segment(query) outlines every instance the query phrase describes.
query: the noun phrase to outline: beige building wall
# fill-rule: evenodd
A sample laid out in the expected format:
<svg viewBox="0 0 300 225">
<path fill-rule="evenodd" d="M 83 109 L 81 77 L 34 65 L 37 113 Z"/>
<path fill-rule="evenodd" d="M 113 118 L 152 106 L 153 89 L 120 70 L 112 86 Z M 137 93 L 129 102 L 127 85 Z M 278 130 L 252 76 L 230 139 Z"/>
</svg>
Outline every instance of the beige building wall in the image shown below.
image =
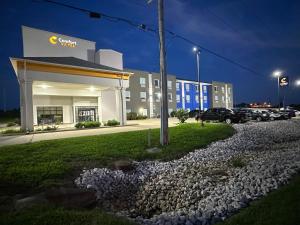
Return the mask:
<svg viewBox="0 0 300 225">
<path fill-rule="evenodd" d="M 161 98 L 160 87 L 161 84 L 160 79 L 160 74 L 156 73 L 152 73 L 144 71 L 132 70 L 128 70 L 133 73 L 129 80 L 129 88 L 126 89 L 125 95 L 127 96 L 126 103 L 126 108 L 127 112 L 135 112 L 139 114 L 148 116 L 149 118 L 156 117 L 160 115 L 160 96 Z M 169 113 L 176 110 L 176 77 L 172 75 L 168 75 L 168 95 L 169 99 L 168 103 Z"/>
<path fill-rule="evenodd" d="M 214 108 L 229 108 L 229 109 L 233 108 L 233 85 L 229 83 L 219 82 L 213 81 L 212 83 L 211 100 L 213 109 Z"/>
</svg>

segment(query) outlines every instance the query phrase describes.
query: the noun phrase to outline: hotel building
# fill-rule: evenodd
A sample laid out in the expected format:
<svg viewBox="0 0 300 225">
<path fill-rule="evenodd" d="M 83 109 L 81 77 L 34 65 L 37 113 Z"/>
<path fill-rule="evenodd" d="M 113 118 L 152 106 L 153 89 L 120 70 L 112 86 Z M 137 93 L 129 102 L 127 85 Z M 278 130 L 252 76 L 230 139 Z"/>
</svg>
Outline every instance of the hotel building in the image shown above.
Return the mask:
<svg viewBox="0 0 300 225">
<path fill-rule="evenodd" d="M 133 112 L 151 117 L 157 117 L 160 113 L 160 75 L 156 73 L 127 69 L 123 69 L 123 54 L 106 48 L 97 51 L 95 42 L 28 27 L 22 25 L 23 49 L 23 57 L 11 57 L 10 60 L 19 83 L 20 91 L 21 129 L 32 131 L 35 125 L 54 123 L 73 124 L 83 121 L 96 121 L 105 122 L 112 119 L 120 121 L 121 125 L 126 124 L 126 113 Z M 168 75 L 168 100 L 169 113 L 179 108 L 190 110 L 197 109 L 199 104 L 197 82 L 179 79 L 174 75 Z M 205 110 L 210 107 L 222 107 L 231 108 L 233 105 L 232 84 L 218 82 L 201 83 L 200 96 L 201 110 Z"/>
</svg>

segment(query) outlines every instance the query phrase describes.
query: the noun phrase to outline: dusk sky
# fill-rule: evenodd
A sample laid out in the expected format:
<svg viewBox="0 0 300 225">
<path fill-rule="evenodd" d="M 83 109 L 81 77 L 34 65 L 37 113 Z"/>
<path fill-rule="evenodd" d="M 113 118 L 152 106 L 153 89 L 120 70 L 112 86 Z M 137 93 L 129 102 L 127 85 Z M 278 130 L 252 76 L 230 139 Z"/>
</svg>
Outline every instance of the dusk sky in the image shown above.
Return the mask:
<svg viewBox="0 0 300 225">
<path fill-rule="evenodd" d="M 165 12 L 166 28 L 186 37 L 213 51 L 231 59 L 258 72 L 258 75 L 242 69 L 207 52 L 202 51 L 200 66 L 201 80 L 208 82 L 214 80 L 234 83 L 234 102 L 267 102 L 277 103 L 277 80 L 270 76 L 274 70 L 281 69 L 290 79 L 290 86 L 285 90 L 287 103 L 300 103 L 300 88 L 294 85 L 295 80 L 300 78 L 300 1 L 294 0 L 193 0 L 165 0 Z M 22 25 L 90 40 L 97 42 L 97 48 L 105 48 L 117 50 L 123 53 L 125 68 L 145 70 L 151 72 L 159 72 L 159 60 L 158 41 L 155 33 L 145 32 L 122 22 L 114 22 L 103 19 L 92 19 L 84 13 L 40 1 L 20 0 L 2 0 L 0 27 L 1 31 L 0 42 L 0 73 L 1 103 L 0 108 L 3 108 L 3 95 L 7 97 L 6 104 L 7 108 L 19 107 L 19 90 L 18 83 L 9 60 L 10 56 L 19 57 L 23 55 L 22 48 L 21 25 Z M 157 27 L 157 4 L 155 0 L 148 5 L 145 0 L 56 0 L 64 3 L 115 16 L 123 17 L 138 22 Z M 195 56 L 192 51 L 193 46 L 167 35 L 166 39 L 167 51 L 167 72 L 181 78 L 190 79 L 196 79 L 195 62 Z"/>
</svg>

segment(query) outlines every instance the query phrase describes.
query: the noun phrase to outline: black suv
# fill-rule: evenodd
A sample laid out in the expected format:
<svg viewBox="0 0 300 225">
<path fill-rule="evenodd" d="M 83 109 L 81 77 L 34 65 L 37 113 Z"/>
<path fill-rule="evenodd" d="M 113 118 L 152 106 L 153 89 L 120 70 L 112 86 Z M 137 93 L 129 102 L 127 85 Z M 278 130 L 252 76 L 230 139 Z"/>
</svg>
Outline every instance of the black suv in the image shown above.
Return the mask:
<svg viewBox="0 0 300 225">
<path fill-rule="evenodd" d="M 253 121 L 254 120 L 255 120 L 259 122 L 262 121 L 266 121 L 270 120 L 270 116 L 269 112 L 265 111 L 253 110 L 251 116 Z"/>
<path fill-rule="evenodd" d="M 200 119 L 204 121 L 213 121 L 226 122 L 227 124 L 243 122 L 246 122 L 248 119 L 245 113 L 239 112 L 235 112 L 229 109 L 223 108 L 213 108 L 209 109 L 200 115 Z"/>
</svg>

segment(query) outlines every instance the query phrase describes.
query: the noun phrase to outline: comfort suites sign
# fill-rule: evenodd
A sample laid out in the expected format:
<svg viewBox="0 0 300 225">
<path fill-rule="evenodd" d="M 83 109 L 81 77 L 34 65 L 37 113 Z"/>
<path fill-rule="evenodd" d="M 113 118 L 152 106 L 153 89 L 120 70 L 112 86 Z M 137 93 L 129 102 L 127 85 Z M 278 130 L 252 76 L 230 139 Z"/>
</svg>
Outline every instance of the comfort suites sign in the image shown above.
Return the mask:
<svg viewBox="0 0 300 225">
<path fill-rule="evenodd" d="M 54 35 L 53 35 L 49 37 L 49 42 L 53 45 L 58 45 L 63 47 L 74 48 L 77 46 L 77 42 L 75 41 L 73 41 L 69 39 L 65 39 L 61 37 Z"/>
</svg>

